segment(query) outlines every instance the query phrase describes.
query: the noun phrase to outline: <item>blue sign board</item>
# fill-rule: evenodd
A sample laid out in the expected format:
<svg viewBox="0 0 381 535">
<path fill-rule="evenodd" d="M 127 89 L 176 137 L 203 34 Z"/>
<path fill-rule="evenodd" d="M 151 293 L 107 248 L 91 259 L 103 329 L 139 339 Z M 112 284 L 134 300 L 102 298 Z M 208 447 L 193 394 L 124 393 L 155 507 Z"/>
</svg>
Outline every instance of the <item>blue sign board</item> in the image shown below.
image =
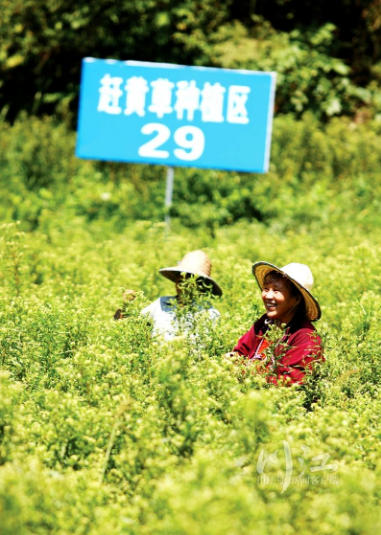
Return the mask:
<svg viewBox="0 0 381 535">
<path fill-rule="evenodd" d="M 275 86 L 275 73 L 184 66 L 167 64 L 85 58 L 82 63 L 78 131 L 76 155 L 81 158 L 181 166 L 222 169 L 252 172 L 264 172 L 268 171 Z"/>
</svg>

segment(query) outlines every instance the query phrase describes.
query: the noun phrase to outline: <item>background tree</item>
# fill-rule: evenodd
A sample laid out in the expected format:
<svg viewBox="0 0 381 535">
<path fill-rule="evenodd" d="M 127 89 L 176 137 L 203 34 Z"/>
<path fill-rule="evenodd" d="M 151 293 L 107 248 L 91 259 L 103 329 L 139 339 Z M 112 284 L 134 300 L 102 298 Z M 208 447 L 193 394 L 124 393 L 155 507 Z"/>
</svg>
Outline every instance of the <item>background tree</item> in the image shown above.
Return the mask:
<svg viewBox="0 0 381 535">
<path fill-rule="evenodd" d="M 342 114 L 352 114 L 362 105 L 374 111 L 381 109 L 379 85 L 381 77 L 381 0 L 339 0 L 332 10 L 332 2 L 306 0 L 202 0 L 117 0 L 0 0 L 0 109 L 12 121 L 21 109 L 34 114 L 59 112 L 62 117 L 69 110 L 76 112 L 81 60 L 85 56 L 105 58 L 144 60 L 236 68 L 269 69 L 278 71 L 277 111 L 300 114 L 309 109 L 322 118 Z"/>
</svg>

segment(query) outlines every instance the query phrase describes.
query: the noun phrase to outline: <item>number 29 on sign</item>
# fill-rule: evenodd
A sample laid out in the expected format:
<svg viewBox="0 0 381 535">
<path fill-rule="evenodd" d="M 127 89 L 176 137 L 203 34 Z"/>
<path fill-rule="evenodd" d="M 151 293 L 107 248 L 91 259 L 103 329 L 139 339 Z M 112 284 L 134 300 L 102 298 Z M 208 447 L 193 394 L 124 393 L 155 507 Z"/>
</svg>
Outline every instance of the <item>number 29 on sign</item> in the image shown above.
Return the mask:
<svg viewBox="0 0 381 535">
<path fill-rule="evenodd" d="M 175 130 L 173 137 L 177 147 L 173 150 L 174 154 L 178 159 L 186 161 L 194 161 L 201 157 L 204 151 L 205 145 L 205 138 L 204 134 L 200 128 L 193 126 L 183 126 Z M 167 126 L 160 123 L 148 123 L 141 128 L 141 133 L 145 135 L 150 135 L 156 133 L 154 137 L 139 147 L 138 154 L 143 157 L 149 157 L 166 159 L 170 155 L 168 151 L 161 148 L 168 140 L 171 135 L 171 131 Z"/>
</svg>

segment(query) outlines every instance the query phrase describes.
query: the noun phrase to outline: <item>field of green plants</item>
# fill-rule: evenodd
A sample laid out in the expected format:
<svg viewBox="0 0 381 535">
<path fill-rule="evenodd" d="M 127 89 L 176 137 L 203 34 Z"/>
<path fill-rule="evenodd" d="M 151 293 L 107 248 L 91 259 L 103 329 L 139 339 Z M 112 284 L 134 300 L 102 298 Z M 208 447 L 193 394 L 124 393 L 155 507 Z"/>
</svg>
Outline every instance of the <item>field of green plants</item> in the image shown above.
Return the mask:
<svg viewBox="0 0 381 535">
<path fill-rule="evenodd" d="M 381 123 L 357 123 L 337 118 L 325 126 L 307 114 L 299 122 L 286 115 L 275 119 L 270 172 L 266 176 L 176 168 L 171 231 L 166 233 L 164 218 L 165 168 L 78 161 L 74 156 L 75 135 L 52 119 L 20 118 L 13 125 L 0 123 L 0 364 L 0 535 L 107 535 L 280 535 L 370 535 L 381 531 L 381 231 Z M 253 261 L 266 260 L 281 266 L 293 261 L 309 264 L 315 276 L 315 294 L 321 304 L 322 318 L 316 325 L 324 341 L 326 360 L 318 382 L 309 381 L 305 387 L 279 388 L 267 385 L 259 375 L 241 372 L 243 367 L 223 357 L 262 312 L 260 297 L 251 269 Z M 159 275 L 158 269 L 175 264 L 188 250 L 204 249 L 212 259 L 213 275 L 225 293 L 213 304 L 221 311 L 221 321 L 211 333 L 201 329 L 198 346 L 187 334 L 166 345 L 153 338 L 139 311 L 153 299 L 173 293 L 173 283 Z M 128 317 L 122 321 L 112 320 L 127 287 L 140 291 L 137 298 L 128 304 Z"/>
</svg>

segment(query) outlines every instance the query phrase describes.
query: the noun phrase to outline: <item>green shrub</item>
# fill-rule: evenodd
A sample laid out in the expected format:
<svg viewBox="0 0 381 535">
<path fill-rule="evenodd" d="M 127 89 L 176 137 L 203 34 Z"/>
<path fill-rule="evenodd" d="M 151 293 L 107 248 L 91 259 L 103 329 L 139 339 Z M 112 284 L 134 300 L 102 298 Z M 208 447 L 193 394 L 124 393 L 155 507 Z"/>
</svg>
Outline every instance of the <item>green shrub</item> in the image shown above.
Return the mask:
<svg viewBox="0 0 381 535">
<path fill-rule="evenodd" d="M 25 233 L 14 223 L 3 225 L 0 244 L 1 302 L 0 351 L 0 521 L 4 533 L 139 533 L 251 533 L 259 528 L 264 533 L 277 533 L 286 526 L 289 533 L 371 533 L 380 523 L 380 425 L 379 318 L 381 309 L 379 263 L 381 244 L 377 233 L 368 236 L 361 226 L 338 225 L 312 225 L 302 230 L 282 232 L 259 223 L 239 223 L 215 229 L 215 239 L 206 230 L 179 228 L 177 233 L 165 234 L 163 225 L 147 222 L 130 223 L 121 234 L 100 220 L 78 221 L 64 230 L 60 221 L 50 220 L 47 234 L 39 229 Z M 308 382 L 304 388 L 274 388 L 244 365 L 223 357 L 263 311 L 250 265 L 261 258 L 281 266 L 293 260 L 309 264 L 316 278 L 315 292 L 324 313 L 317 327 L 324 341 L 326 362 L 322 364 L 318 383 Z M 187 251 L 202 247 L 211 255 L 214 276 L 225 293 L 214 305 L 222 312 L 219 324 L 207 332 L 201 318 L 197 338 L 184 334 L 169 344 L 155 339 L 139 311 L 152 299 L 173 293 L 173 284 L 158 273 L 159 268 L 174 264 Z M 126 288 L 139 290 L 138 296 L 128 304 L 127 318 L 118 322 L 112 318 Z M 287 480 L 286 452 L 290 454 L 294 465 Z M 310 471 L 322 465 L 321 472 Z"/>
<path fill-rule="evenodd" d="M 381 161 L 379 147 L 380 124 L 376 122 L 365 124 L 355 124 L 344 118 L 322 125 L 310 114 L 306 114 L 300 122 L 288 115 L 275 118 L 270 171 L 267 175 L 176 168 L 174 193 L 171 217 L 189 228 L 206 228 L 213 237 L 220 226 L 229 225 L 239 220 L 260 221 L 268 226 L 275 225 L 284 229 L 330 220 L 335 221 L 349 216 L 345 206 L 351 204 L 355 210 L 355 216 L 362 225 L 372 225 L 379 212 L 379 197 Z M 55 218 L 64 227 L 76 220 L 105 222 L 120 231 L 135 220 L 163 221 L 164 217 L 165 168 L 158 166 L 123 164 L 80 160 L 74 157 L 75 136 L 65 126 L 47 118 L 41 119 L 22 117 L 11 127 L 5 123 L 1 123 L 0 188 L 3 200 L 0 206 L 0 215 L 3 220 L 21 220 L 25 229 L 41 228 L 47 231 Z"/>
</svg>

